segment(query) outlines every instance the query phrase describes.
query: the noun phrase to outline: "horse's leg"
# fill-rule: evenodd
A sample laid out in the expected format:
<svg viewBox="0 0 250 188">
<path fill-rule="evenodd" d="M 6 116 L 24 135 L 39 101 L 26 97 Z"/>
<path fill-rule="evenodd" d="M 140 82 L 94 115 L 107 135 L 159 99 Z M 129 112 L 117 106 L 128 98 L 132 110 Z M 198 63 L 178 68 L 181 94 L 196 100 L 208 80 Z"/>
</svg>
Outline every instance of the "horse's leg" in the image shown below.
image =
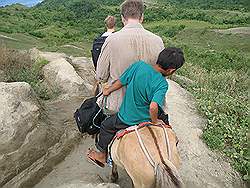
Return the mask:
<svg viewBox="0 0 250 188">
<path fill-rule="evenodd" d="M 110 177 L 110 181 L 113 183 L 117 182 L 118 178 L 118 173 L 117 166 L 113 161 L 112 168 L 112 172 Z"/>
</svg>

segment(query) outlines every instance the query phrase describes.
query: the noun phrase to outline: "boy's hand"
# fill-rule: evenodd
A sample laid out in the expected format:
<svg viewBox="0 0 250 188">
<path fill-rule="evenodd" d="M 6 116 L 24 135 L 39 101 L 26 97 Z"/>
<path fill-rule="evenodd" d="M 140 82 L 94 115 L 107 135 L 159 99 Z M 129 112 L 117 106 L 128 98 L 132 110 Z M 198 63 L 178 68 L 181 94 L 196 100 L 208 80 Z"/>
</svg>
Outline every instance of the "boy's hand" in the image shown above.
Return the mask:
<svg viewBox="0 0 250 188">
<path fill-rule="evenodd" d="M 162 120 L 158 119 L 157 118 L 157 122 L 154 124 L 159 125 L 163 124 L 164 125 L 165 124 Z"/>
<path fill-rule="evenodd" d="M 104 84 L 102 88 L 103 94 L 105 96 L 107 96 L 111 94 L 112 92 L 117 90 L 123 87 L 122 82 L 121 84 L 120 80 L 116 80 L 110 87 L 108 84 Z"/>
<path fill-rule="evenodd" d="M 103 94 L 104 96 L 108 96 L 110 94 L 110 90 L 108 89 L 110 88 L 108 85 L 104 85 L 103 88 Z"/>
</svg>

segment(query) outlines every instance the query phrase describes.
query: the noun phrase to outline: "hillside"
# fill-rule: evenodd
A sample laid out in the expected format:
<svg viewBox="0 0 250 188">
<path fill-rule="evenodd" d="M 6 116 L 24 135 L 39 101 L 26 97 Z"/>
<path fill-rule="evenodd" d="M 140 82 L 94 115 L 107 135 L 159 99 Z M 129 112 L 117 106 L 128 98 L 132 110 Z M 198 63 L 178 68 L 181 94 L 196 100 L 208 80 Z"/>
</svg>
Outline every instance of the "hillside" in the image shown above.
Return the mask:
<svg viewBox="0 0 250 188">
<path fill-rule="evenodd" d="M 248 1 L 224 0 L 215 1 L 195 0 L 171 0 L 167 1 L 162 0 L 147 1 L 145 16 L 144 27 L 162 37 L 166 46 L 177 46 L 184 49 L 187 62 L 183 69 L 177 72 L 179 76 L 173 78 L 194 95 L 196 99 L 198 109 L 207 119 L 207 124 L 204 130 L 203 139 L 211 149 L 221 152 L 231 160 L 232 166 L 240 172 L 244 180 L 249 180 L 249 154 L 247 150 L 248 114 L 248 75 L 250 56 L 250 40 L 249 33 L 224 34 L 218 30 L 250 26 L 249 22 L 250 14 L 248 8 Z M 35 47 L 45 51 L 51 51 L 64 52 L 70 55 L 81 56 L 90 56 L 90 49 L 93 39 L 104 31 L 103 20 L 108 15 L 115 15 L 118 19 L 118 30 L 122 27 L 119 11 L 119 5 L 123 0 L 46 0 L 31 9 L 17 4 L 0 9 L 0 38 L 1 46 L 19 49 L 28 49 Z"/>
<path fill-rule="evenodd" d="M 93 1 L 83 0 L 74 0 L 70 1 L 64 0 L 45 0 L 40 4 L 33 8 L 28 9 L 19 5 L 15 5 L 0 9 L 0 25 L 1 23 L 0 32 L 9 33 L 7 34 L 18 33 L 22 33 L 30 35 L 46 43 L 48 47 L 57 47 L 65 43 L 91 42 L 95 36 L 104 31 L 103 22 L 104 18 L 109 14 L 114 15 L 120 18 L 118 4 L 120 4 L 121 0 L 104 1 L 98 0 Z M 147 8 L 145 15 L 145 23 L 159 20 L 193 20 L 204 21 L 212 24 L 211 27 L 227 27 L 225 28 L 242 26 L 248 23 L 249 13 L 244 11 L 214 10 L 204 10 L 197 7 L 195 1 L 194 1 L 188 5 L 199 9 L 191 9 L 185 6 L 181 6 L 177 3 L 180 1 L 169 1 L 171 4 L 153 4 Z M 238 5 L 237 9 L 241 8 L 244 4 L 235 4 L 233 0 L 229 3 L 227 2 L 225 7 Z M 118 19 L 119 25 L 120 28 L 122 26 Z M 214 24 L 220 24 L 221 26 L 216 25 Z M 200 0 L 197 2 L 204 2 Z"/>
</svg>

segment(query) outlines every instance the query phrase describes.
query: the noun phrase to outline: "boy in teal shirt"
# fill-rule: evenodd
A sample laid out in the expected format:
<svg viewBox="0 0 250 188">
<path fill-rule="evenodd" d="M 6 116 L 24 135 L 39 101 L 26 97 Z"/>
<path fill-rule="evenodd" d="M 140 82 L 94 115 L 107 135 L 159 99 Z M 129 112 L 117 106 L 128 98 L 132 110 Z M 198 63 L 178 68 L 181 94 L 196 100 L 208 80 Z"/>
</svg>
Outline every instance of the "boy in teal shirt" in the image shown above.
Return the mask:
<svg viewBox="0 0 250 188">
<path fill-rule="evenodd" d="M 165 95 L 168 89 L 168 83 L 165 77 L 172 74 L 185 63 L 183 52 L 178 48 L 165 48 L 160 54 L 156 63 L 156 65 L 152 66 L 142 61 L 136 62 L 130 66 L 112 86 L 103 90 L 103 95 L 107 96 L 114 91 L 119 89 L 124 86 L 127 87 L 125 95 L 122 103 L 119 112 L 102 122 L 98 143 L 96 144 L 97 148 L 100 152 L 97 152 L 93 150 L 89 150 L 88 154 L 88 158 L 100 166 L 104 168 L 108 146 L 117 131 L 127 128 L 127 127 L 150 121 L 156 125 L 159 120 L 159 111 L 163 106 Z"/>
</svg>

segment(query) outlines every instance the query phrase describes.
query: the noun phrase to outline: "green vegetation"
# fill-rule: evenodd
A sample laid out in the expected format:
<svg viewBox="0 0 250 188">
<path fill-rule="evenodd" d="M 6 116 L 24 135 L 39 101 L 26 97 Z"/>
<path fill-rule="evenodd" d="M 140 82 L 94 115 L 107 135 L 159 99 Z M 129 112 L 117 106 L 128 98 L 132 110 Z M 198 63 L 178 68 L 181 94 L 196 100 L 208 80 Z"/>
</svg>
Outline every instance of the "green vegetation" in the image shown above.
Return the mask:
<svg viewBox="0 0 250 188">
<path fill-rule="evenodd" d="M 42 59 L 40 60 L 32 60 L 29 53 L 26 51 L 18 52 L 20 51 L 6 49 L 5 47 L 1 47 L 0 50 L 0 70 L 4 71 L 3 72 L 3 76 L 0 79 L 0 81 L 9 82 L 25 82 L 29 83 L 34 90 L 38 97 L 44 100 L 47 100 L 52 98 L 57 95 L 56 90 L 52 91 L 47 88 L 42 82 L 42 78 L 41 71 L 42 67 L 48 63 L 48 61 Z"/>
<path fill-rule="evenodd" d="M 224 151 L 225 155 L 232 159 L 233 166 L 244 175 L 245 180 L 249 180 L 249 160 L 247 136 L 249 126 L 248 121 L 248 111 L 249 107 L 248 100 L 248 90 L 249 82 L 248 73 L 250 56 L 249 49 L 249 39 L 236 35 L 224 35 L 205 30 L 185 30 L 177 35 L 171 42 L 175 45 L 184 48 L 187 63 L 178 73 L 194 81 L 187 84 L 177 79 L 180 83 L 192 93 L 196 99 L 200 110 L 208 120 L 207 125 L 204 130 L 203 138 L 210 148 L 220 151 Z"/>
<path fill-rule="evenodd" d="M 235 10 L 239 10 L 244 11 L 249 10 L 249 1 L 245 0 L 226 0 L 228 1 L 222 0 L 216 0 L 218 1 L 210 0 L 167 0 L 169 1 L 163 0 L 157 0 L 157 2 L 167 4 L 175 5 L 179 7 L 192 8 L 209 9 L 220 9 Z"/>
<path fill-rule="evenodd" d="M 234 27 L 249 27 L 249 1 L 241 0 L 220 0 L 216 1 L 208 0 L 152 0 L 147 3 L 144 26 L 148 29 L 162 37 L 167 46 L 176 46 L 184 48 L 187 64 L 177 73 L 193 81 L 185 84 L 182 80 L 176 80 L 190 91 L 196 99 L 200 112 L 208 119 L 207 125 L 204 129 L 203 139 L 211 149 L 221 151 L 230 158 L 233 166 L 241 173 L 244 180 L 249 180 L 250 165 L 247 141 L 247 135 L 249 126 L 248 119 L 248 97 L 250 50 L 250 41 L 249 34 L 222 34 L 215 31 L 217 29 L 226 29 Z M 75 55 L 90 55 L 90 47 L 94 38 L 104 31 L 103 19 L 108 15 L 115 15 L 118 19 L 118 28 L 122 28 L 119 12 L 119 5 L 123 0 L 47 0 L 32 9 L 19 5 L 15 5 L 0 9 L 0 34 L 13 38 L 15 40 L 0 36 L 0 40 L 8 47 L 19 49 L 37 47 L 42 50 L 59 51 Z M 10 74 L 10 80 L 27 80 L 35 89 L 39 81 L 39 74 L 35 65 L 22 64 L 23 68 L 17 73 Z M 26 66 L 31 68 L 26 70 Z"/>
<path fill-rule="evenodd" d="M 0 8 L 0 32 L 10 34 L 21 33 L 33 37 L 32 41 L 40 41 L 30 44 L 41 49 L 53 49 L 53 51 L 57 51 L 59 46 L 80 42 L 89 43 L 102 32 L 105 30 L 103 21 L 107 15 L 115 15 L 118 19 L 118 29 L 122 26 L 120 21 L 119 6 L 118 6 L 123 0 L 95 0 L 91 1 L 87 0 L 46 0 L 34 8 L 27 8 L 21 5 L 16 5 L 8 6 L 5 8 Z M 215 6 L 221 5 L 227 7 L 235 7 L 236 11 L 232 11 L 231 9 L 221 10 L 209 9 L 211 10 L 196 9 L 196 2 L 205 6 L 206 4 L 210 4 L 202 0 L 192 1 L 192 3 L 186 2 L 184 7 L 179 4 L 183 1 L 172 0 L 170 3 L 156 4 L 148 6 L 145 15 L 145 23 L 149 24 L 154 21 L 168 21 L 175 20 L 179 21 L 183 20 L 196 21 L 202 21 L 207 24 L 216 25 L 219 29 L 221 24 L 224 27 L 235 27 L 248 24 L 249 18 L 249 13 L 242 9 L 242 3 L 233 1 L 221 3 L 216 3 Z M 177 31 L 181 30 L 183 26 L 180 25 L 159 34 L 171 37 L 175 35 Z M 12 42 L 14 41 L 6 41 L 7 45 Z M 154 32 L 158 28 L 152 28 Z M 84 51 L 85 55 L 90 53 Z M 189 6 L 193 6 L 192 10 Z"/>
</svg>

